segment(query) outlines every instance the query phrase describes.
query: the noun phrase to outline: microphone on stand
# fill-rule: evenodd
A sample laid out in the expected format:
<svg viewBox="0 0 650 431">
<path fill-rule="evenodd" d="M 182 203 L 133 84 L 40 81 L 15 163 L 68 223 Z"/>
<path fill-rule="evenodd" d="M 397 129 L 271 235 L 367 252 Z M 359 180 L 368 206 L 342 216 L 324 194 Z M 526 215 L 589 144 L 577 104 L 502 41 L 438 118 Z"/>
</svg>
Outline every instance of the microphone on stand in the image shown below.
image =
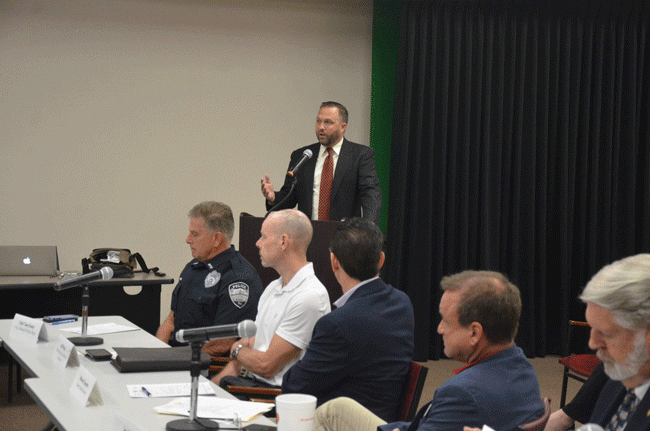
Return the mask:
<svg viewBox="0 0 650 431">
<path fill-rule="evenodd" d="M 83 286 L 82 297 L 82 313 L 81 311 L 82 320 L 81 333 L 79 337 L 73 337 L 67 339 L 77 346 L 89 346 L 98 345 L 103 343 L 103 339 L 99 337 L 92 337 L 88 336 L 87 332 L 89 309 L 89 292 L 88 283 L 95 280 L 107 280 L 112 278 L 114 272 L 112 268 L 106 266 L 97 271 L 83 275 L 54 283 L 53 288 L 57 291 L 65 290 L 74 287 Z"/>
<path fill-rule="evenodd" d="M 198 393 L 198 381 L 200 373 L 200 357 L 202 345 L 204 341 L 214 338 L 231 338 L 235 337 L 250 338 L 256 334 L 256 324 L 251 320 L 245 320 L 236 324 L 224 325 L 191 329 L 179 330 L 175 336 L 176 340 L 180 342 L 189 342 L 192 350 L 192 356 L 190 370 L 191 379 L 190 394 L 190 402 L 189 419 L 179 419 L 167 423 L 166 428 L 167 431 L 218 431 L 219 427 L 218 423 L 205 419 L 197 417 Z"/>
<path fill-rule="evenodd" d="M 310 149 L 305 149 L 303 153 L 302 157 L 298 162 L 292 169 L 288 171 L 288 175 L 289 175 L 295 178 L 295 173 L 301 168 L 304 163 L 312 157 L 313 153 Z"/>
<path fill-rule="evenodd" d="M 107 280 L 112 278 L 114 273 L 113 269 L 107 266 L 106 266 L 97 271 L 96 271 L 83 275 L 56 282 L 53 286 L 54 290 L 59 291 L 83 285 L 95 280 Z"/>
<path fill-rule="evenodd" d="M 302 157 L 294 167 L 287 172 L 287 176 L 292 178 L 290 189 L 289 191 L 281 201 L 276 203 L 266 214 L 265 217 L 269 215 L 272 212 L 279 208 L 281 208 L 285 201 L 294 193 L 296 186 L 297 182 L 297 178 L 295 176 L 296 173 L 305 163 L 308 160 L 312 157 L 313 153 L 310 149 L 304 149 Z"/>
<path fill-rule="evenodd" d="M 211 339 L 224 338 L 232 338 L 236 337 L 245 338 L 252 338 L 256 333 L 256 324 L 251 320 L 245 320 L 236 324 L 231 324 L 208 327 L 189 329 L 184 329 L 177 331 L 175 337 L 178 342 L 185 343 L 189 343 L 201 341 L 206 341 Z"/>
</svg>

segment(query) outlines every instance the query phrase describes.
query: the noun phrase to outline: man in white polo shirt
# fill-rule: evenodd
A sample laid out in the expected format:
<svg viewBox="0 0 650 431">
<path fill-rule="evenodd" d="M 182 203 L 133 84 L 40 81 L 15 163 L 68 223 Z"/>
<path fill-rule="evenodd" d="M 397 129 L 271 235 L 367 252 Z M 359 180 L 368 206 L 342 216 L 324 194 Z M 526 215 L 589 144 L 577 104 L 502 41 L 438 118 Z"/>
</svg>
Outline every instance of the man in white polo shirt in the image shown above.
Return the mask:
<svg viewBox="0 0 650 431">
<path fill-rule="evenodd" d="M 283 374 L 303 356 L 311 338 L 314 325 L 320 317 L 330 312 L 330 304 L 327 290 L 315 276 L 312 263 L 308 262 L 306 256 L 307 249 L 311 241 L 313 231 L 311 223 L 305 215 L 297 210 L 290 209 L 271 213 L 264 222 L 261 229 L 261 237 L 256 244 L 260 251 L 261 262 L 264 267 L 273 267 L 281 277 L 269 284 L 260 298 L 256 320 L 257 336 L 235 342 L 231 348 L 231 360 L 221 373 L 213 378 L 214 382 L 224 387 L 228 385 L 260 387 L 281 387 Z M 239 376 L 243 367 L 249 373 L 244 376 Z"/>
</svg>

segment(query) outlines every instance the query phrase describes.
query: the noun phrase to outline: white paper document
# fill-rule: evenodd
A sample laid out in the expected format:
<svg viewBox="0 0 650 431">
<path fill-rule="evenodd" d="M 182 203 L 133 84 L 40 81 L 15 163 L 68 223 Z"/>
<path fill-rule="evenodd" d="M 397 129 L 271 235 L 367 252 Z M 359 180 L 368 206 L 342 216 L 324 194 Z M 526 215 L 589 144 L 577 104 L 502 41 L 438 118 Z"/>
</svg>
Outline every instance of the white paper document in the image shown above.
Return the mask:
<svg viewBox="0 0 650 431">
<path fill-rule="evenodd" d="M 244 401 L 217 397 L 212 397 L 198 396 L 197 417 L 211 419 L 220 419 L 225 420 L 234 418 L 235 413 L 241 421 L 247 422 L 259 415 L 270 411 L 275 405 L 271 403 L 264 403 Z M 154 408 L 155 413 L 189 416 L 190 402 L 190 397 L 173 399 L 170 403 Z"/>
<path fill-rule="evenodd" d="M 135 398 L 158 397 L 175 397 L 190 396 L 191 390 L 191 382 L 185 383 L 163 384 L 141 384 L 127 385 L 127 389 L 131 397 Z M 209 382 L 201 382 L 198 386 L 198 395 L 215 395 L 215 392 Z"/>
<path fill-rule="evenodd" d="M 104 324 L 88 325 L 87 330 L 87 335 L 93 336 L 98 335 L 122 332 L 134 331 L 139 330 L 139 328 L 116 324 L 114 323 L 108 323 Z M 76 327 L 66 328 L 61 328 L 62 331 L 64 331 L 76 334 L 81 334 L 81 326 Z"/>
</svg>

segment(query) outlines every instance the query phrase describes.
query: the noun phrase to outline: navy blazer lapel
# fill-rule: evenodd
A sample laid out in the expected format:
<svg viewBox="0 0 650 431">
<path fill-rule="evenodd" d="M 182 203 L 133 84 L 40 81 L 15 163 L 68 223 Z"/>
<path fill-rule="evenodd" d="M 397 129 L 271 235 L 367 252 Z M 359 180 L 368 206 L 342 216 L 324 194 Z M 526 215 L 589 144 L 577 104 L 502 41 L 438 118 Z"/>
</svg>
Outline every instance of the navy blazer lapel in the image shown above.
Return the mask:
<svg viewBox="0 0 650 431">
<path fill-rule="evenodd" d="M 650 413 L 650 391 L 648 391 L 635 410 L 632 416 L 629 420 L 627 425 L 625 429 L 637 431 L 638 430 L 650 430 L 650 417 L 648 416 Z"/>
<path fill-rule="evenodd" d="M 626 388 L 618 381 L 609 380 L 602 389 L 592 413 L 590 420 L 590 422 L 599 424 L 604 428 L 616 412 L 622 401 L 626 392 Z"/>
</svg>

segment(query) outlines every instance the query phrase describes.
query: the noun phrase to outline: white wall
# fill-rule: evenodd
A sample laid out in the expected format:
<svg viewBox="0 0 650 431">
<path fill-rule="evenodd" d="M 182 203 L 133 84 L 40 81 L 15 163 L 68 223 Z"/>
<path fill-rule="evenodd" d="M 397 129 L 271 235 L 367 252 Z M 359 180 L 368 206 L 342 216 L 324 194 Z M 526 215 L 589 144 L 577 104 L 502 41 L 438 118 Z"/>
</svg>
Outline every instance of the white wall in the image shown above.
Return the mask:
<svg viewBox="0 0 650 431">
<path fill-rule="evenodd" d="M 237 220 L 242 211 L 262 216 L 265 212 L 259 186 L 260 177 L 267 172 L 279 187 L 293 149 L 314 142 L 314 121 L 320 101 L 339 100 L 351 113 L 346 136 L 353 141 L 368 144 L 370 107 L 372 1 L 264 0 L 223 1 L 163 0 L 0 0 L 0 245 L 58 245 L 62 270 L 80 270 L 80 260 L 96 247 L 124 247 L 141 253 L 150 266 L 158 266 L 175 279 L 191 256 L 184 240 L 187 233 L 187 211 L 197 202 L 216 199 L 230 204 Z M 161 318 L 168 314 L 172 286 L 163 287 Z"/>
</svg>

